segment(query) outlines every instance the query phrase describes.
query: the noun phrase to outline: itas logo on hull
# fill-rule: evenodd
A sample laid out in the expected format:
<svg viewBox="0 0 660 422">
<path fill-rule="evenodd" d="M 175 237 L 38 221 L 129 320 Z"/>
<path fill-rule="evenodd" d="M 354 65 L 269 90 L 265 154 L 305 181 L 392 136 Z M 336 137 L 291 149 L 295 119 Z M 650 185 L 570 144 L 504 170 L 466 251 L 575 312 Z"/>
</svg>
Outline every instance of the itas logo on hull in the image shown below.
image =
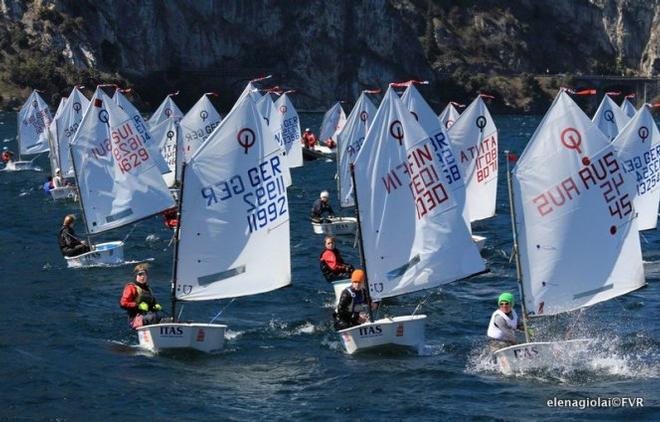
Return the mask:
<svg viewBox="0 0 660 422">
<path fill-rule="evenodd" d="M 380 326 L 370 326 L 368 327 L 360 327 L 359 329 L 359 333 L 360 337 L 375 337 L 382 336 L 382 327 Z"/>
<path fill-rule="evenodd" d="M 534 359 L 539 355 L 539 351 L 534 347 L 527 347 L 523 348 L 517 349 L 513 351 L 514 357 L 517 359 Z"/>
<path fill-rule="evenodd" d="M 162 326 L 164 327 L 160 327 L 160 335 L 164 337 L 180 337 L 183 335 L 183 331 L 182 327 L 166 326 Z"/>
</svg>

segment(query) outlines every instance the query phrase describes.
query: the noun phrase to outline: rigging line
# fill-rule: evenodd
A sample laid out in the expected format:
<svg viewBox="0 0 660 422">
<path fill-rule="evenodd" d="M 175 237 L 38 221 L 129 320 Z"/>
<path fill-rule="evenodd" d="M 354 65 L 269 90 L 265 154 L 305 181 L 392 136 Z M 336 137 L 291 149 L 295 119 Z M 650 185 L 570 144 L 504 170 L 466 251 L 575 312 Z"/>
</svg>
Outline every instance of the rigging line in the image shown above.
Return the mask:
<svg viewBox="0 0 660 422">
<path fill-rule="evenodd" d="M 236 298 L 232 298 L 230 302 L 222 308 L 218 314 L 213 318 L 211 320 L 209 323 L 209 324 L 214 322 L 215 320 L 221 316 L 221 315 L 227 308 L 229 306 L 236 300 Z"/>
<path fill-rule="evenodd" d="M 422 306 L 426 303 L 433 293 L 432 291 L 425 296 L 416 307 L 412 313 L 413 316 L 420 310 Z"/>
<path fill-rule="evenodd" d="M 184 305 L 182 304 L 179 310 L 179 313 L 175 321 L 174 322 L 180 321 L 181 315 L 183 311 Z"/>
<path fill-rule="evenodd" d="M 42 155 L 45 153 L 43 152 L 38 154 L 35 157 L 30 160 L 31 164 L 33 162 Z"/>
<path fill-rule="evenodd" d="M 139 224 L 139 222 L 135 223 L 129 232 L 124 238 L 124 239 L 121 241 L 125 243 L 129 237 L 135 229 Z"/>
</svg>

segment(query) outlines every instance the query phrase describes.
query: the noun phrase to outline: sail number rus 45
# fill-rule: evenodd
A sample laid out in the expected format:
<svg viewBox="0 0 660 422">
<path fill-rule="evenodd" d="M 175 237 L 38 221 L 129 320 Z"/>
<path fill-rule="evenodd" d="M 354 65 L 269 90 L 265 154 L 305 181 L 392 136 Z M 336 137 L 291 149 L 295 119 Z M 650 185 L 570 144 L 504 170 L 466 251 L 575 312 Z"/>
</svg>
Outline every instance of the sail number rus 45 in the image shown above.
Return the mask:
<svg viewBox="0 0 660 422">
<path fill-rule="evenodd" d="M 202 188 L 201 193 L 206 200 L 206 206 L 209 207 L 220 202 L 240 198 L 246 207 L 246 217 L 250 233 L 254 232 L 265 227 L 287 213 L 286 189 L 279 156 L 275 156 L 249 169 L 243 174 L 236 174 L 224 180 Z"/>
</svg>

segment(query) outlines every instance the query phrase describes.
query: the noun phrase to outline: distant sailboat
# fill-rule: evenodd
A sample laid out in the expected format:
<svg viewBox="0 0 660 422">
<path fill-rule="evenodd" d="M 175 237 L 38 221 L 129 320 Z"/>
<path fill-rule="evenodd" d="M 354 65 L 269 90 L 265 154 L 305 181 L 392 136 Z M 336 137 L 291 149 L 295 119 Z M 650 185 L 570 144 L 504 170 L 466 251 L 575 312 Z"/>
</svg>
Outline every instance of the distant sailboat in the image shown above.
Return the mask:
<svg viewBox="0 0 660 422">
<path fill-rule="evenodd" d="M 619 94 L 617 93 L 606 93 L 603 98 L 592 120 L 601 131 L 607 136 L 610 141 L 616 137 L 621 129 L 625 126 L 630 119 L 618 105 L 611 99 L 610 95 Z"/>
<path fill-rule="evenodd" d="M 208 97 L 217 95 L 214 93 L 205 93 L 189 111 L 185 115 L 179 124 L 181 129 L 182 145 L 184 153 L 184 161 L 187 161 L 220 123 L 222 118 L 211 102 Z"/>
<path fill-rule="evenodd" d="M 17 124 L 18 130 L 18 135 L 19 159 L 16 161 L 8 161 L 3 171 L 24 171 L 28 170 L 37 171 L 42 170 L 34 164 L 34 159 L 27 161 L 20 159 L 25 155 L 40 154 L 49 150 L 48 135 L 48 131 L 52 118 L 48 106 L 39 94 L 37 90 L 34 90 L 19 111 Z"/>
<path fill-rule="evenodd" d="M 148 119 L 147 124 L 150 129 L 155 127 L 164 121 L 170 118 L 178 122 L 182 119 L 184 115 L 173 99 L 174 96 L 178 95 L 178 92 L 167 95 L 165 99 L 159 106 L 152 116 Z"/>
<path fill-rule="evenodd" d="M 634 203 L 634 208 L 637 213 L 637 224 L 639 230 L 655 229 L 657 225 L 658 213 L 658 206 L 660 199 L 660 135 L 648 105 L 643 105 L 612 142 L 616 152 L 616 156 L 624 171 L 630 174 L 636 182 L 636 193 Z"/>
<path fill-rule="evenodd" d="M 466 193 L 466 202 L 470 221 L 473 222 L 494 216 L 497 192 L 498 168 L 498 131 L 486 105 L 480 94 L 467 108 L 460 117 L 448 130 L 448 135 L 452 146 L 460 163 L 462 172 L 465 177 Z"/>
<path fill-rule="evenodd" d="M 523 315 L 540 316 L 553 315 L 583 308 L 628 293 L 645 285 L 639 237 L 633 205 L 634 183 L 616 158 L 614 147 L 573 101 L 565 90 L 561 90 L 524 150 L 509 179 L 514 244 Z M 526 330 L 526 342 L 501 349 L 494 353 L 502 372 L 511 373 L 536 368 L 547 368 L 559 364 L 565 359 L 578 362 L 586 352 L 591 339 L 531 342 Z"/>
<path fill-rule="evenodd" d="M 246 95 L 224 119 L 220 126 L 197 150 L 184 166 L 180 201 L 179 222 L 175 237 L 172 314 L 176 317 L 176 303 L 180 301 L 208 301 L 263 293 L 287 286 L 291 283 L 289 212 L 280 146 L 275 142 L 253 99 Z M 156 352 L 180 349 L 193 349 L 205 352 L 217 351 L 223 347 L 226 325 L 212 323 L 193 323 L 177 321 L 144 326 L 137 329 L 140 346 Z"/>
<path fill-rule="evenodd" d="M 484 263 L 471 237 L 452 192 L 442 177 L 446 166 L 441 158 L 444 147 L 435 139 L 428 136 L 390 86 L 373 120 L 365 140 L 354 162 L 354 178 L 355 200 L 359 218 L 360 243 L 367 280 L 369 293 L 375 301 L 439 286 L 484 271 Z M 347 353 L 389 345 L 395 345 L 419 350 L 425 344 L 425 315 L 414 314 L 380 319 L 337 331 Z"/>
<path fill-rule="evenodd" d="M 132 117 L 115 104 L 102 90 L 100 86 L 96 91 L 73 139 L 70 145 L 71 156 L 79 192 L 80 204 L 88 235 L 99 234 L 137 221 L 159 213 L 175 204 L 147 147 Z M 123 241 L 95 244 L 95 250 L 75 257 L 65 257 L 69 267 L 102 264 L 118 264 L 123 262 Z"/>
<path fill-rule="evenodd" d="M 60 168 L 62 177 L 65 178 L 74 178 L 74 172 L 70 157 L 69 146 L 78 128 L 89 105 L 89 101 L 80 90 L 78 85 L 72 89 L 72 90 L 60 113 L 56 114 L 50 127 L 51 157 L 53 176 L 56 168 Z"/>
<path fill-rule="evenodd" d="M 635 107 L 629 99 L 634 98 L 634 94 L 626 95 L 621 105 L 621 108 L 624 113 L 630 118 L 634 116 L 637 111 Z"/>
<path fill-rule="evenodd" d="M 445 128 L 448 129 L 457 121 L 460 116 L 460 111 L 459 113 L 458 108 L 464 108 L 465 105 L 454 102 L 449 102 L 443 110 L 438 116 L 438 117 Z"/>
<path fill-rule="evenodd" d="M 337 141 L 337 136 L 344 126 L 346 122 L 346 116 L 340 102 L 337 102 L 334 106 L 329 109 L 324 115 L 321 125 L 318 139 L 320 143 L 314 146 L 313 151 L 321 156 L 328 158 L 336 158 L 336 148 L 327 145 L 328 143 L 336 145 Z"/>
<path fill-rule="evenodd" d="M 286 154 L 285 161 L 289 169 L 303 166 L 302 145 L 300 141 L 301 135 L 300 121 L 299 116 L 289 96 L 284 92 L 277 100 L 274 104 L 274 111 L 271 116 L 276 131 L 275 136 L 277 141 L 284 149 Z"/>
</svg>

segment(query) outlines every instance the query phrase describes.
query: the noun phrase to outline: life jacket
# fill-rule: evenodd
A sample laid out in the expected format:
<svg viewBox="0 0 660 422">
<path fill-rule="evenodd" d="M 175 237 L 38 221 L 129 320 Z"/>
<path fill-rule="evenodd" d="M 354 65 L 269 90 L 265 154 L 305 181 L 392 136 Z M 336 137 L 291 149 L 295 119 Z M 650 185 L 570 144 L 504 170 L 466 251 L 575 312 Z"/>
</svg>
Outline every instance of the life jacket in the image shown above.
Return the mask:
<svg viewBox="0 0 660 422">
<path fill-rule="evenodd" d="M 12 156 L 12 154 L 8 151 L 4 151 L 2 154 L 2 161 L 7 162 L 11 160 Z"/>
<path fill-rule="evenodd" d="M 507 316 L 504 312 L 498 309 L 492 314 L 487 331 L 487 336 L 493 339 L 504 341 L 510 341 L 512 340 L 503 329 L 508 329 L 512 331 L 516 329 L 518 325 L 518 317 L 514 309 L 511 310 L 511 317 Z M 495 319 L 497 315 L 501 316 L 506 322 L 506 327 L 498 327 L 495 323 Z"/>
<path fill-rule="evenodd" d="M 319 257 L 320 261 L 320 269 L 324 277 L 327 279 L 333 278 L 336 273 L 322 258 L 327 249 L 324 249 L 321 253 Z M 335 248 L 330 251 L 335 255 L 337 264 L 343 265 L 344 262 L 338 249 Z"/>
<path fill-rule="evenodd" d="M 368 307 L 366 299 L 366 295 L 364 290 L 361 291 L 361 294 L 358 295 L 355 291 L 353 291 L 352 287 L 348 287 L 344 290 L 347 291 L 351 297 L 351 302 L 348 308 L 348 310 L 351 314 L 353 316 L 363 312 L 368 312 Z"/>
<path fill-rule="evenodd" d="M 136 282 L 130 282 L 126 284 L 134 286 L 137 292 L 137 296 L 134 297 L 134 302 L 138 304 L 138 305 L 143 302 L 147 303 L 150 311 L 152 310 L 154 305 L 157 303 L 152 291 L 149 286 L 144 287 L 140 287 Z M 136 309 L 127 309 L 130 320 L 140 313 Z"/>
</svg>

